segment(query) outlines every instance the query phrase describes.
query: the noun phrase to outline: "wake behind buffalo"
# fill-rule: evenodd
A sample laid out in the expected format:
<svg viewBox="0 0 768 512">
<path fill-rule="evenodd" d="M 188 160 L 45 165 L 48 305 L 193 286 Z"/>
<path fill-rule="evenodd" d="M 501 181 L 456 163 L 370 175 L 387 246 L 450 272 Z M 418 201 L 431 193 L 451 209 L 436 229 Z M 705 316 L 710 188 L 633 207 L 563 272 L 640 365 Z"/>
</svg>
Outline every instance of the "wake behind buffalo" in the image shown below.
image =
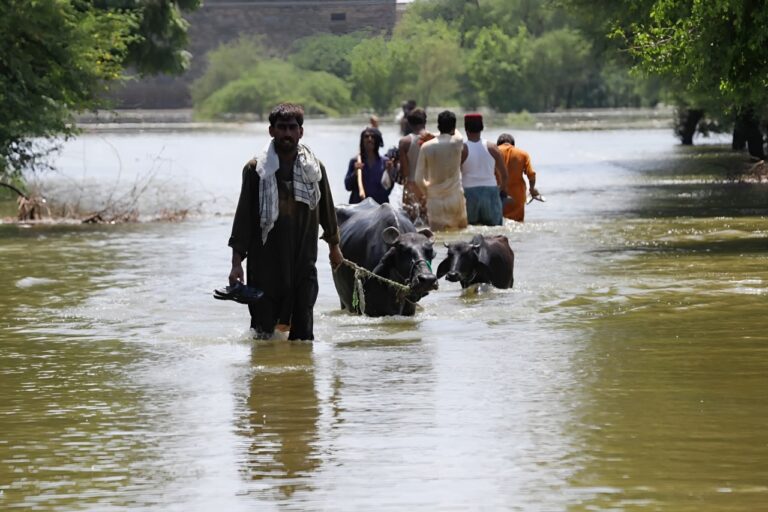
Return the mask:
<svg viewBox="0 0 768 512">
<path fill-rule="evenodd" d="M 435 257 L 433 232 L 428 228 L 417 229 L 406 214 L 388 203 L 380 204 L 369 198 L 355 205 L 338 205 L 336 211 L 340 236 L 340 247 L 345 259 L 343 265 L 332 274 L 342 308 L 350 312 L 376 317 L 391 315 L 413 316 L 419 300 L 438 287 L 438 277 L 460 282 L 463 288 L 479 283 L 488 283 L 498 288 L 511 288 L 513 281 L 514 255 L 505 236 L 488 236 L 477 235 L 469 242 L 459 242 L 448 245 L 448 257 L 440 263 L 437 277 L 432 270 L 432 261 Z"/>
</svg>

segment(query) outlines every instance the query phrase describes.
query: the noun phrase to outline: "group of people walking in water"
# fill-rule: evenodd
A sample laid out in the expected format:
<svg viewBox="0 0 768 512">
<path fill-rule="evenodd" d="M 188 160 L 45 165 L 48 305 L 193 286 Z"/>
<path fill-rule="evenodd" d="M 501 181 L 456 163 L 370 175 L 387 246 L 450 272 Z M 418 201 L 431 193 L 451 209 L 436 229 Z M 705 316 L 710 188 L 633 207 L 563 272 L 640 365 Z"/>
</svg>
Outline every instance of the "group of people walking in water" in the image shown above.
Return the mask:
<svg viewBox="0 0 768 512">
<path fill-rule="evenodd" d="M 340 229 L 325 167 L 309 147 L 300 142 L 304 134 L 304 111 L 301 105 L 281 102 L 269 114 L 269 143 L 242 169 L 242 184 L 228 244 L 232 251 L 229 285 L 215 291 L 213 297 L 248 304 L 251 328 L 256 338 L 269 338 L 277 331 L 288 332 L 288 339 L 313 340 L 313 310 L 318 294 L 317 260 L 319 227 L 327 244 L 330 267 L 337 273 L 346 260 L 340 246 Z M 523 222 L 526 188 L 523 175 L 527 176 L 531 195 L 536 196 L 535 175 L 526 152 L 516 149 L 511 135 L 503 133 L 495 144 L 482 138 L 483 120 L 479 114 L 467 114 L 464 119 L 466 139 L 456 130 L 456 115 L 449 111 L 442 111 L 437 118 L 438 134 L 431 134 L 425 129 L 427 118 L 424 109 L 412 108 L 406 115 L 406 129 L 396 148 L 381 156 L 382 134 L 373 124 L 361 133 L 358 155 L 351 159 L 345 181 L 352 204 L 369 197 L 380 203 L 387 203 L 396 180 L 403 184 L 403 208 L 415 223 L 427 225 L 434 229 L 461 228 L 471 224 L 501 225 L 504 217 Z"/>
<path fill-rule="evenodd" d="M 502 133 L 495 143 L 482 137 L 484 126 L 482 114 L 470 113 L 464 116 L 465 138 L 457 128 L 457 118 L 453 112 L 446 110 L 438 114 L 437 122 L 438 134 L 433 134 L 426 129 L 427 117 L 425 110 L 410 104 L 403 104 L 404 116 L 400 126 L 402 135 L 397 147 L 382 155 L 379 150 L 385 146 L 375 118 L 361 133 L 359 153 L 350 160 L 345 180 L 345 188 L 350 191 L 349 204 L 355 204 L 369 196 L 379 203 L 389 202 L 389 196 L 396 182 L 403 185 L 402 207 L 414 223 L 427 225 L 436 230 L 465 227 L 469 224 L 494 226 L 502 224 L 505 217 L 523 223 L 526 196 L 540 197 L 535 187 L 536 175 L 528 153 L 516 147 L 514 137 L 508 133 Z"/>
</svg>

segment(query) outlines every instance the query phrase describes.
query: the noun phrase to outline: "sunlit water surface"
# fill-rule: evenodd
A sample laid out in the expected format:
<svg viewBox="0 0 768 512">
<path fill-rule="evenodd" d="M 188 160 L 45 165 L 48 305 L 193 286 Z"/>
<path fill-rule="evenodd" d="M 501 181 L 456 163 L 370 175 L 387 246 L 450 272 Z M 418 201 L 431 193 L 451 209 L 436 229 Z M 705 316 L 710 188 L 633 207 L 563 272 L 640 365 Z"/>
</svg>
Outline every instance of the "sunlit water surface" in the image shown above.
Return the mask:
<svg viewBox="0 0 768 512">
<path fill-rule="evenodd" d="M 572 510 L 756 511 L 768 507 L 768 187 L 732 182 L 722 178 L 744 160 L 718 146 L 679 147 L 669 131 L 515 132 L 518 144 L 530 152 L 547 202 L 529 205 L 525 223 L 437 234 L 438 262 L 446 254 L 441 243 L 481 232 L 506 234 L 516 254 L 514 289 L 466 291 L 447 281 L 422 301 L 417 316 L 370 319 L 340 312 L 323 246 L 319 263 L 320 294 L 315 311 L 316 342 L 252 341 L 245 307 L 212 299 L 211 290 L 224 284 L 229 270 L 228 236 L 243 164 L 267 142 L 264 124 L 224 131 L 104 133 L 85 135 L 66 144 L 51 182 L 120 189 L 151 172 L 157 208 L 165 197 L 199 203 L 203 216 L 186 222 L 96 226 L 0 226 L 0 480 L 0 510 L 79 510 L 246 511 L 255 510 Z M 342 178 L 357 143 L 360 127 L 309 121 L 305 139 L 327 165 L 337 204 L 347 201 Z M 395 144 L 395 127 L 384 128 L 386 145 Z"/>
</svg>

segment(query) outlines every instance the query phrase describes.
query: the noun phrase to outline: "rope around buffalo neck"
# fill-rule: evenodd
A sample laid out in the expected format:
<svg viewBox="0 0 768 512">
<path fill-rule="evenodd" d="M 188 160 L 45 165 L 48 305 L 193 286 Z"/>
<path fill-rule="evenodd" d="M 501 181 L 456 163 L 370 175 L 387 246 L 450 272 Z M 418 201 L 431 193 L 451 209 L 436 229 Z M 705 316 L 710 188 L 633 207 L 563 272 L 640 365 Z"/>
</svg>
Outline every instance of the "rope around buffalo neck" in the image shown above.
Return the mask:
<svg viewBox="0 0 768 512">
<path fill-rule="evenodd" d="M 411 287 L 383 277 L 374 273 L 366 268 L 362 267 L 347 259 L 343 259 L 342 263 L 354 270 L 354 278 L 352 302 L 352 308 L 359 310 L 362 314 L 365 310 L 365 295 L 363 285 L 363 281 L 370 278 L 378 280 L 387 286 L 394 289 L 398 302 L 406 301 L 408 296 L 412 291 Z"/>
</svg>

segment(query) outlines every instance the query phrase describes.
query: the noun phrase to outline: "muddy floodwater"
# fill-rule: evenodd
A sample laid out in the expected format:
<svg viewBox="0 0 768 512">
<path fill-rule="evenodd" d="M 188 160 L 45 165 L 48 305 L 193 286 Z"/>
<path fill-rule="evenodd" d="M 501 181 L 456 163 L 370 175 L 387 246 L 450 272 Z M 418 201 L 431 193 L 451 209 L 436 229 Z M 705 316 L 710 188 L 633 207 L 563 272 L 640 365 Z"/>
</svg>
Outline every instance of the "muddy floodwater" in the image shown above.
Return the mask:
<svg viewBox="0 0 768 512">
<path fill-rule="evenodd" d="M 95 190 L 121 192 L 146 176 L 152 180 L 141 200 L 145 209 L 194 205 L 199 213 L 180 223 L 32 226 L 0 225 L 0 510 L 49 511 L 414 511 L 755 511 L 768 509 L 768 185 L 725 179 L 747 159 L 710 140 L 693 147 L 679 147 L 670 130 L 514 131 L 518 145 L 530 153 L 546 203 L 535 202 L 526 209 L 526 223 L 437 233 L 437 262 L 445 256 L 444 241 L 467 240 L 475 233 L 505 233 L 516 253 L 514 288 L 463 292 L 458 283 L 445 283 L 423 300 L 415 317 L 367 318 L 340 312 L 323 242 L 318 263 L 320 294 L 315 310 L 315 342 L 252 341 L 245 306 L 212 299 L 211 291 L 227 282 L 230 254 L 227 244 L 243 164 L 266 143 L 266 126 L 258 123 L 229 129 L 100 131 L 67 142 L 47 180 L 87 201 Z M 309 120 L 304 141 L 325 161 L 337 204 L 347 201 L 342 178 L 356 149 L 361 126 Z M 385 146 L 396 144 L 395 126 L 384 127 Z M 485 135 L 494 140 L 502 128 L 490 128 Z"/>
</svg>

